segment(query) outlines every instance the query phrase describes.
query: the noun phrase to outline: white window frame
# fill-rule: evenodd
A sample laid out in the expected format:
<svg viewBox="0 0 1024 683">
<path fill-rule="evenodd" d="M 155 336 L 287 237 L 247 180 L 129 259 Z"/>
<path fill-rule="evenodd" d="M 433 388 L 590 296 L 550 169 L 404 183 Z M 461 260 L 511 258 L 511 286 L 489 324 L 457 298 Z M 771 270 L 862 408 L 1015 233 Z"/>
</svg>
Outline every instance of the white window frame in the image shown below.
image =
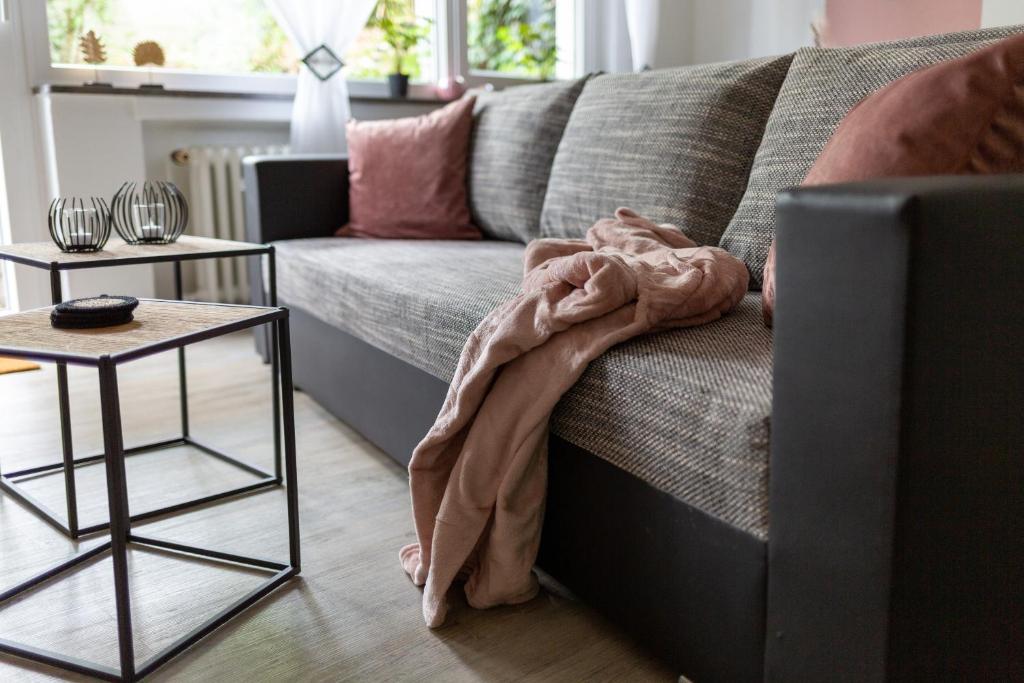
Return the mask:
<svg viewBox="0 0 1024 683">
<path fill-rule="evenodd" d="M 438 81 L 460 79 L 468 87 L 479 87 L 489 84 L 496 88 L 537 81 L 497 72 L 477 72 L 469 70 L 466 22 L 467 0 L 436 0 L 436 9 L 434 61 Z M 94 80 L 94 69 L 90 67 L 52 66 L 51 61 L 45 0 L 5 0 L 18 3 L 32 84 L 79 85 Z M 295 94 L 296 76 L 283 74 L 218 74 L 160 68 L 159 80 L 167 89 L 290 96 Z M 558 32 L 559 42 L 571 43 L 572 49 L 560 56 L 555 78 L 572 78 L 583 74 L 583 23 L 585 0 L 559 0 L 556 6 L 556 26 L 566 27 Z M 150 69 L 99 66 L 96 70 L 104 80 L 118 87 L 137 87 L 150 81 Z M 354 97 L 387 97 L 388 90 L 386 82 L 349 80 L 349 94 Z M 412 98 L 430 99 L 437 96 L 432 83 L 411 83 L 409 92 Z"/>
<path fill-rule="evenodd" d="M 14 278 L 14 270 L 10 261 L 4 260 L 0 262 L 0 315 L 17 309 L 17 291 Z M 10 212 L 8 208 L 7 193 L 3 155 L 2 139 L 0 139 L 0 244 L 9 244 L 13 241 L 10 232 Z M 4 22 L 6 18 L 6 8 L 3 4 L 5 0 L 0 0 L 0 22 Z"/>
<path fill-rule="evenodd" d="M 10 223 L 10 214 L 7 201 L 7 185 L 5 176 L 3 146 L 3 126 L 0 126 L 0 244 L 8 244 L 12 241 L 9 227 Z M 14 283 L 14 273 L 10 261 L 4 260 L 0 262 L 0 315 L 15 308 L 17 295 Z M 0 0 L 0 31 L 10 30 L 8 24 L 10 20 L 8 0 Z M 4 88 L 0 88 L 1 95 Z M 4 36 L 0 36 L 1 41 Z M 4 50 L 0 50 L 1 55 Z"/>
</svg>

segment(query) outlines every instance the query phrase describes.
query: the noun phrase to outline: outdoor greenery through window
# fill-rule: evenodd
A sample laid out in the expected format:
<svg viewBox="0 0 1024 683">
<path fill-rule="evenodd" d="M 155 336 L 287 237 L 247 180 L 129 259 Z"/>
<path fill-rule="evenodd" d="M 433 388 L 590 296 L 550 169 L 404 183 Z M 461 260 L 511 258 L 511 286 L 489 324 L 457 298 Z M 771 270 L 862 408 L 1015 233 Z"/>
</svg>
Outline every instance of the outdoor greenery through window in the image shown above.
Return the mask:
<svg viewBox="0 0 1024 683">
<path fill-rule="evenodd" d="M 555 20 L 555 0 L 467 0 L 467 11 L 469 65 L 475 71 L 486 71 L 531 78 L 550 79 L 554 77 L 558 57 Z"/>
<path fill-rule="evenodd" d="M 300 58 L 262 0 L 47 0 L 47 15 L 52 64 L 87 66 L 80 45 L 80 37 L 90 30 L 95 32 L 105 48 L 106 66 L 125 68 L 134 67 L 133 48 L 142 41 L 155 41 L 161 46 L 165 59 L 164 68 L 203 73 L 228 74 L 278 74 L 297 73 Z M 395 58 L 385 38 L 397 36 L 396 40 L 408 39 L 407 32 L 414 30 L 424 38 L 413 48 L 406 51 L 400 62 L 412 80 L 434 80 L 432 41 L 435 3 L 431 0 L 385 0 L 375 11 L 374 17 L 344 57 L 346 78 L 361 80 L 383 79 L 394 70 Z"/>
<path fill-rule="evenodd" d="M 436 21 L 434 0 L 379 0 L 368 23 L 344 59 L 348 66 L 348 78 L 358 80 L 372 80 L 384 78 L 390 73 L 406 73 L 412 81 L 434 81 L 433 39 Z"/>
</svg>

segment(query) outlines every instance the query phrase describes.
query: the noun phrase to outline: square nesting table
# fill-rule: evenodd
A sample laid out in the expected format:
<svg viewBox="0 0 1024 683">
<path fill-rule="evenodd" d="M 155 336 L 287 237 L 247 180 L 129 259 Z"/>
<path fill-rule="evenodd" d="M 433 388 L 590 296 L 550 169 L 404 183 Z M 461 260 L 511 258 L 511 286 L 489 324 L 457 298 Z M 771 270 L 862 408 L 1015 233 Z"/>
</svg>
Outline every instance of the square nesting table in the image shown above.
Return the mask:
<svg viewBox="0 0 1024 683">
<path fill-rule="evenodd" d="M 264 292 L 263 305 L 277 306 L 275 254 L 274 246 L 185 235 L 172 244 L 149 244 L 129 245 L 118 239 L 111 239 L 103 250 L 95 252 L 65 253 L 51 242 L 24 243 L 0 246 L 0 259 L 49 271 L 53 304 L 63 301 L 61 271 L 168 262 L 174 265 L 175 299 L 183 299 L 181 265 L 182 261 L 246 256 L 266 256 L 268 289 Z M 66 363 L 61 360 L 56 363 L 63 458 L 61 462 L 5 473 L 0 468 L 0 488 L 25 502 L 42 518 L 67 536 L 73 538 L 107 529 L 109 522 L 82 527 L 79 523 L 75 474 L 75 466 L 102 460 L 102 454 L 74 458 Z M 279 485 L 281 481 L 281 447 L 279 418 L 274 426 L 275 471 L 271 473 L 226 455 L 195 440 L 190 433 L 185 350 L 179 346 L 178 355 L 181 437 L 131 448 L 125 452 L 130 456 L 177 446 L 190 446 L 207 455 L 217 458 L 261 478 L 257 482 L 163 508 L 141 512 L 131 518 L 136 521 L 247 492 L 253 489 Z M 17 486 L 20 479 L 63 470 L 66 502 L 66 519 L 62 520 L 59 515 Z M 277 363 L 276 334 L 273 327 L 267 342 L 272 364 Z M 275 415 L 279 415 L 277 366 L 273 370 Z"/>
<path fill-rule="evenodd" d="M 82 330 L 57 329 L 50 326 L 50 308 L 37 309 L 0 318 L 0 355 L 32 360 L 89 366 L 98 369 L 105 455 L 97 456 L 105 462 L 111 538 L 1 593 L 0 609 L 5 601 L 59 577 L 81 563 L 108 551 L 112 554 L 120 666 L 118 670 L 73 657 L 0 638 L 0 652 L 110 680 L 135 681 L 152 672 L 300 572 L 300 552 L 293 402 L 288 311 L 280 308 L 143 300 L 136 310 L 134 322 L 113 327 Z M 118 366 L 140 358 L 263 324 L 273 324 L 279 341 L 276 367 L 281 394 L 289 547 L 288 563 L 237 555 L 132 533 L 125 473 L 125 458 L 129 453 L 123 446 L 117 374 Z M 135 662 L 128 576 L 127 548 L 132 544 L 160 548 L 185 557 L 194 556 L 266 571 L 269 579 L 138 667 Z"/>
</svg>

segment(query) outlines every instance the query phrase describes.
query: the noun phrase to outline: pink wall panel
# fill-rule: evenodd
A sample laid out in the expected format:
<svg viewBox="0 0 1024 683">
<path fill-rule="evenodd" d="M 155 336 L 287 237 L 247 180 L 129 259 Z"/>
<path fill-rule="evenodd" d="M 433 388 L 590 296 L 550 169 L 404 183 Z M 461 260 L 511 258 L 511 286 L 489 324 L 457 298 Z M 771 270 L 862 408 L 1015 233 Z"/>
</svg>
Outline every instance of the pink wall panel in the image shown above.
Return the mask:
<svg viewBox="0 0 1024 683">
<path fill-rule="evenodd" d="M 822 35 L 822 44 L 828 46 L 843 46 L 962 30 L 975 29 L 981 26 L 982 0 L 827 0 Z"/>
</svg>

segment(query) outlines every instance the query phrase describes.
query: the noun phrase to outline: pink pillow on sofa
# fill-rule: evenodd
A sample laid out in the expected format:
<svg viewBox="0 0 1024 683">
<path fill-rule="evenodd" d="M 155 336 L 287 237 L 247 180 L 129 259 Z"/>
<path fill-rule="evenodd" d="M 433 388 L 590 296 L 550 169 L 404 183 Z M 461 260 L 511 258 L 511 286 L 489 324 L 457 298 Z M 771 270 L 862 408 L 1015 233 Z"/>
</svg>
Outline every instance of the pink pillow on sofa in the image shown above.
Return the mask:
<svg viewBox="0 0 1024 683">
<path fill-rule="evenodd" d="M 846 115 L 803 181 L 804 186 L 902 176 L 1024 172 L 1024 34 L 1005 39 L 958 59 L 945 61 L 911 73 L 866 97 Z M 773 240 L 764 271 L 763 306 L 765 322 L 771 327 L 775 294 L 775 244 Z"/>
<path fill-rule="evenodd" d="M 468 97 L 422 116 L 380 121 L 350 121 L 347 125 L 349 157 L 349 223 L 338 231 L 338 236 L 415 239 L 480 239 L 480 231 L 471 221 L 467 188 L 467 168 L 475 98 Z"/>
</svg>

